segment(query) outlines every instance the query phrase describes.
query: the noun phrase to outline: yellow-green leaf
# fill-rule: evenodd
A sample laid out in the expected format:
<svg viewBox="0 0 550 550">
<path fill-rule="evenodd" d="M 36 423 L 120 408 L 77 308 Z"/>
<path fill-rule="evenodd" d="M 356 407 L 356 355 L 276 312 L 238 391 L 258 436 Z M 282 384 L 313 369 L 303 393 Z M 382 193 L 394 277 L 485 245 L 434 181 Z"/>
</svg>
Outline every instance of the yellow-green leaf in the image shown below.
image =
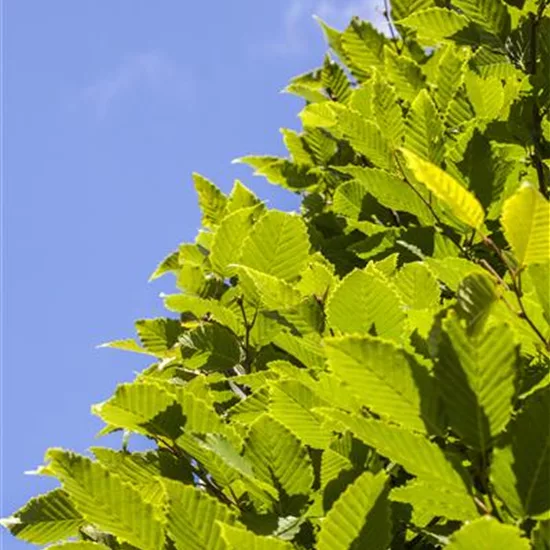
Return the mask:
<svg viewBox="0 0 550 550">
<path fill-rule="evenodd" d="M 526 265 L 546 262 L 550 260 L 550 203 L 532 185 L 525 185 L 504 203 L 501 222 L 504 228 L 505 235 L 513 250 L 518 263 L 522 266 Z"/>
<path fill-rule="evenodd" d="M 409 167 L 418 181 L 422 183 L 442 201 L 450 208 L 452 214 L 462 222 L 475 229 L 479 229 L 483 223 L 484 219 L 484 212 L 479 200 L 450 175 L 437 166 L 421 158 L 409 150 L 401 149 L 402 153 L 406 160 Z"/>
</svg>

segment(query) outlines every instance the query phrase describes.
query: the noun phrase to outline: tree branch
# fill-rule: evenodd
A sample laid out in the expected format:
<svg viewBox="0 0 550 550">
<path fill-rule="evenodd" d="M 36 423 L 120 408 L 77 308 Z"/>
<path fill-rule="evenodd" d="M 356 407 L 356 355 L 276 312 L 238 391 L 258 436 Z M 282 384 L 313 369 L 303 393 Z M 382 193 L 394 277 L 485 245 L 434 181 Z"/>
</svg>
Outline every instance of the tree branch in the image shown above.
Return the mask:
<svg viewBox="0 0 550 550">
<path fill-rule="evenodd" d="M 533 126 L 532 131 L 533 151 L 531 158 L 536 170 L 538 180 L 539 190 L 546 199 L 550 198 L 548 187 L 546 180 L 545 169 L 543 161 L 542 116 L 536 97 L 533 97 L 532 114 L 532 122 Z M 541 0 L 536 15 L 531 13 L 532 29 L 530 45 L 530 54 L 529 73 L 536 76 L 537 68 L 538 47 L 537 38 L 537 31 L 546 6 L 549 3 Z"/>
<path fill-rule="evenodd" d="M 521 272 L 517 272 L 509 263 L 502 252 L 490 237 L 483 236 L 483 242 L 495 252 L 506 268 L 511 278 L 512 282 L 511 289 L 515 295 L 520 311 L 516 313 L 518 316 L 526 321 L 534 332 L 544 345 L 547 350 L 550 350 L 550 344 L 529 316 L 526 310 L 522 299 L 521 286 Z"/>
</svg>

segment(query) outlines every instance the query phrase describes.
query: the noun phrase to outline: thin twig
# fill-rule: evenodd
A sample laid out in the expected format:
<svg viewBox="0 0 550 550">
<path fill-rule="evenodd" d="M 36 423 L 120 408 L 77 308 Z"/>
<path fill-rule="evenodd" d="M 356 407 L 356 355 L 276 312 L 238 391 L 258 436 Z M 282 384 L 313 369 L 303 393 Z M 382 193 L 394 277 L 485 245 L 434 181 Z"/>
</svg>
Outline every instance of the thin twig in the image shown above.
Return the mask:
<svg viewBox="0 0 550 550">
<path fill-rule="evenodd" d="M 466 256 L 468 256 L 466 250 L 449 235 L 445 225 L 439 217 L 430 203 L 425 198 L 410 182 L 405 174 L 399 158 L 396 154 L 395 157 L 396 161 L 404 181 L 413 191 L 427 207 L 434 218 L 437 224 L 441 229 L 444 235 L 448 237 L 451 242 Z"/>
<path fill-rule="evenodd" d="M 526 321 L 544 345 L 546 349 L 550 349 L 550 344 L 529 316 L 526 310 L 522 299 L 521 288 L 521 271 L 517 272 L 510 264 L 500 249 L 489 236 L 483 236 L 483 242 L 494 251 L 505 266 L 511 278 L 512 282 L 511 290 L 515 295 L 521 312 L 515 312 L 518 316 Z"/>
<path fill-rule="evenodd" d="M 398 55 L 402 53 L 397 43 L 397 38 L 395 29 L 391 20 L 390 13 L 390 8 L 388 0 L 384 0 L 384 12 L 383 14 L 387 22 L 392 40 L 395 43 Z"/>
<path fill-rule="evenodd" d="M 474 496 L 473 499 L 475 503 L 485 514 L 489 514 L 490 513 L 484 502 L 480 500 L 477 496 Z"/>
<path fill-rule="evenodd" d="M 244 345 L 245 358 L 244 361 L 244 366 L 248 372 L 250 372 L 251 366 L 250 338 L 250 334 L 255 324 L 257 317 L 258 313 L 258 309 L 255 310 L 254 315 L 250 323 L 249 323 L 244 305 L 244 301 L 243 297 L 238 297 L 237 302 L 241 311 L 245 328 Z"/>
<path fill-rule="evenodd" d="M 487 260 L 483 259 L 479 259 L 479 264 L 493 275 L 497 280 L 506 290 L 510 290 L 509 286 L 508 285 L 490 264 Z"/>
</svg>

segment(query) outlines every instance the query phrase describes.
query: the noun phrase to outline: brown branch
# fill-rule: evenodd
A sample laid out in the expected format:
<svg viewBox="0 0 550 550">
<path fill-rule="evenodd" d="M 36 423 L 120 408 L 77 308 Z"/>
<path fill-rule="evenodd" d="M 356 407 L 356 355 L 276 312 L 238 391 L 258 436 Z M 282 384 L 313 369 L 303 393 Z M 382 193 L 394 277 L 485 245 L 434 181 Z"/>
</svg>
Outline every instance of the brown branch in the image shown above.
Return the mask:
<svg viewBox="0 0 550 550">
<path fill-rule="evenodd" d="M 242 296 L 237 299 L 237 301 L 242 315 L 245 328 L 244 345 L 244 354 L 245 352 L 244 366 L 247 372 L 250 372 L 251 368 L 251 361 L 250 338 L 250 334 L 255 324 L 258 314 L 258 308 L 255 309 L 254 316 L 249 324 L 244 304 L 244 300 Z"/>
<path fill-rule="evenodd" d="M 516 271 L 510 264 L 500 249 L 489 236 L 483 236 L 483 242 L 496 253 L 505 266 L 512 280 L 511 290 L 515 295 L 521 312 L 516 312 L 519 318 L 524 319 L 544 345 L 546 349 L 550 350 L 550 341 L 547 340 L 529 316 L 526 310 L 522 299 L 521 286 L 521 271 Z"/>
<path fill-rule="evenodd" d="M 543 161 L 542 116 L 536 97 L 533 97 L 532 114 L 532 119 L 533 127 L 532 131 L 533 151 L 531 158 L 536 170 L 538 180 L 539 190 L 546 199 L 550 198 L 548 187 L 546 182 L 545 169 Z M 532 22 L 531 31 L 529 73 L 536 76 L 537 68 L 538 47 L 537 40 L 537 33 L 540 21 L 541 20 L 546 6 L 549 2 L 541 1 L 536 14 L 530 14 Z"/>
</svg>

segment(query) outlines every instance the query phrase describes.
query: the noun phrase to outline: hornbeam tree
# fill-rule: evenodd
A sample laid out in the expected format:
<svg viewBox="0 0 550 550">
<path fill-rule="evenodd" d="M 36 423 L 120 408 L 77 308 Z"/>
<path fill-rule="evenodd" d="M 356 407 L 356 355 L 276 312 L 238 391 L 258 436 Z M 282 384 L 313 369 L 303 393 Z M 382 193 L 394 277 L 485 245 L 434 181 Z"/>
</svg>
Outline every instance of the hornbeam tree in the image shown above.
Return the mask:
<svg viewBox="0 0 550 550">
<path fill-rule="evenodd" d="M 2 523 L 16 538 L 62 550 L 146 550 L 437 549 L 461 550 L 550 548 L 550 209 L 550 9 L 548 0 L 393 0 L 387 14 L 388 37 L 357 18 L 342 32 L 320 22 L 330 50 L 320 68 L 294 78 L 286 90 L 303 98 L 302 131 L 282 130 L 289 157 L 250 156 L 239 159 L 272 183 L 301 196 L 300 215 L 270 209 L 238 180 L 228 196 L 202 176 L 194 175 L 204 225 L 194 242 L 182 244 L 162 261 L 151 277 L 174 274 L 178 292 L 163 297 L 168 316 L 136 321 L 137 339 L 113 341 L 107 346 L 149 355 L 154 363 L 91 410 L 105 422 L 103 433 L 122 432 L 121 450 L 92 446 L 93 459 L 58 447 L 48 450 L 38 473 L 59 479 L 60 488 L 34 498 Z M 129 433 L 150 438 L 155 450 L 131 453 L 124 441 Z"/>
</svg>

